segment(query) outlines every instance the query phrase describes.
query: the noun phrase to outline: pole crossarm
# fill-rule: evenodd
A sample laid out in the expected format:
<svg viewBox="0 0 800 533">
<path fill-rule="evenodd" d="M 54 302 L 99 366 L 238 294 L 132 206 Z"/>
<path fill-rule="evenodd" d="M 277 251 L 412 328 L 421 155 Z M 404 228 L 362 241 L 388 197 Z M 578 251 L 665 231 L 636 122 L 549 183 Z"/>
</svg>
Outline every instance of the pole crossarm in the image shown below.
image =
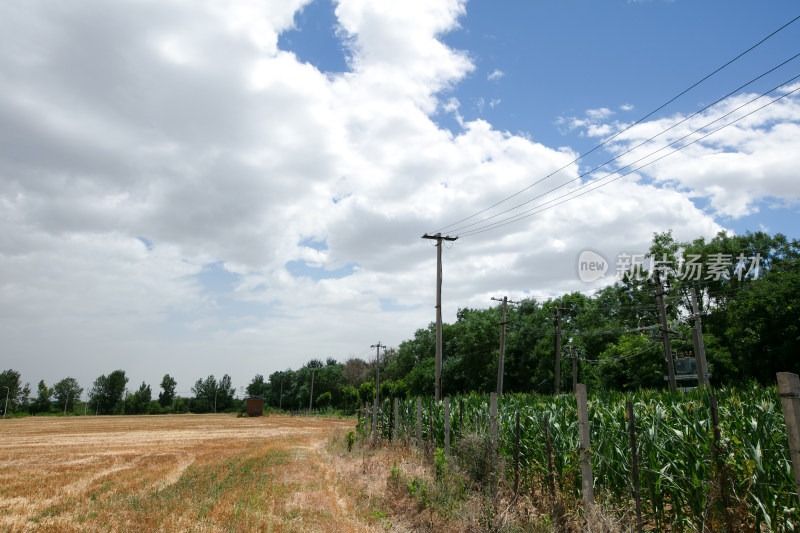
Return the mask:
<svg viewBox="0 0 800 533">
<path fill-rule="evenodd" d="M 440 232 L 434 235 L 430 235 L 426 233 L 420 238 L 436 240 L 454 241 L 458 239 L 460 237 L 456 236 L 454 237 L 448 236 L 442 236 Z"/>
</svg>

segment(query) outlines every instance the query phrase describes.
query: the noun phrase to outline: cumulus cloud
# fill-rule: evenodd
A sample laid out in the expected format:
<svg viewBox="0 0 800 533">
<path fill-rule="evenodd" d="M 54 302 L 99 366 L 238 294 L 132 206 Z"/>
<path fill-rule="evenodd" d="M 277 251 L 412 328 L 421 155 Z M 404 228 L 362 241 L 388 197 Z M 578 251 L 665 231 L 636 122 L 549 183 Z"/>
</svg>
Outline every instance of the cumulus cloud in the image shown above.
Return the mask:
<svg viewBox="0 0 800 533">
<path fill-rule="evenodd" d="M 676 115 L 639 124 L 619 135 L 612 144 L 621 164 L 638 166 L 652 163 L 641 171 L 656 182 L 690 190 L 693 197 L 707 199 L 711 210 L 718 216 L 737 218 L 755 212 L 759 202 L 768 199 L 790 204 L 800 199 L 800 188 L 793 172 L 800 163 L 800 155 L 796 149 L 796 140 L 800 130 L 800 100 L 796 97 L 799 85 L 782 88 L 781 94 L 790 94 L 786 98 L 770 103 L 776 96 L 761 98 L 754 94 L 739 94 L 695 116 Z"/>
</svg>

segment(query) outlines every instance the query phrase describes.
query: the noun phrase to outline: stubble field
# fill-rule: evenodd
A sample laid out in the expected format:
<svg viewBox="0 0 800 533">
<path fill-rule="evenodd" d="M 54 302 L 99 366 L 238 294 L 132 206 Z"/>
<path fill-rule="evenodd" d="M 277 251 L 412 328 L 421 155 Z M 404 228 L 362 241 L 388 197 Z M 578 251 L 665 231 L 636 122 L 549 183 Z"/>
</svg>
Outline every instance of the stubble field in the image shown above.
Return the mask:
<svg viewBox="0 0 800 533">
<path fill-rule="evenodd" d="M 346 485 L 326 458 L 325 445 L 334 433 L 343 433 L 355 427 L 352 420 L 292 417 L 237 418 L 231 415 L 176 415 L 168 416 L 145 416 L 33 418 L 0 421 L 0 530 L 7 531 L 287 531 L 375 532 L 376 525 L 358 511 Z"/>
</svg>

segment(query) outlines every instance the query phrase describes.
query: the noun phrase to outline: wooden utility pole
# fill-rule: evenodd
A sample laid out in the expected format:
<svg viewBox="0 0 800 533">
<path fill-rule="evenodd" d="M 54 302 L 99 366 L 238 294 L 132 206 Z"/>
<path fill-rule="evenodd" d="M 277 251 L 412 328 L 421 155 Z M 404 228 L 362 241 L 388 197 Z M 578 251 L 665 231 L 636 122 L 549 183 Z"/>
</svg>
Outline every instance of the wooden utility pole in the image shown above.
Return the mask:
<svg viewBox="0 0 800 533">
<path fill-rule="evenodd" d="M 670 340 L 666 313 L 663 296 L 663 288 L 661 284 L 658 269 L 654 274 L 654 278 L 656 293 L 656 300 L 659 314 L 665 361 L 667 366 L 670 391 L 675 393 L 677 389 Z"/>
<path fill-rule="evenodd" d="M 442 357 L 442 307 L 441 300 L 442 278 L 442 240 L 455 241 L 459 237 L 442 236 L 440 232 L 433 236 L 426 233 L 421 237 L 424 239 L 432 239 L 437 241 L 436 245 L 437 249 L 437 271 L 436 294 L 437 299 L 436 308 L 436 354 L 435 399 L 438 403 L 441 399 L 441 385 Z"/>
<path fill-rule="evenodd" d="M 557 396 L 560 392 L 560 375 L 561 353 L 561 338 L 562 334 L 561 330 L 562 308 L 560 303 L 557 308 L 556 321 L 555 352 L 555 361 L 554 392 Z"/>
<path fill-rule="evenodd" d="M 379 340 L 378 344 L 371 345 L 372 348 L 376 348 L 376 371 L 375 390 L 373 416 L 373 441 L 377 441 L 377 417 L 379 405 L 379 390 L 380 386 L 379 371 L 379 365 L 380 361 L 379 356 L 380 347 L 384 347 Z"/>
<path fill-rule="evenodd" d="M 497 387 L 496 391 L 499 397 L 503 394 L 504 361 L 505 347 L 505 336 L 507 312 L 507 304 L 510 303 L 514 304 L 519 302 L 510 301 L 505 295 L 502 299 L 492 297 L 491 299 L 495 301 L 502 301 L 503 305 L 502 312 L 502 319 L 500 324 L 501 328 L 500 343 L 500 350 L 498 364 L 498 368 Z"/>
<path fill-rule="evenodd" d="M 710 384 L 708 375 L 706 358 L 702 333 L 702 327 L 697 297 L 695 288 L 693 287 L 690 292 L 695 325 L 693 332 L 693 339 L 696 364 L 696 368 L 698 376 L 698 385 L 702 386 Z"/>
<path fill-rule="evenodd" d="M 576 392 L 576 397 L 578 412 L 580 444 L 580 464 L 583 499 L 585 503 L 594 503 L 594 498 L 593 475 L 591 463 L 590 424 L 589 423 L 588 412 L 587 389 L 585 384 L 578 384 Z"/>
<path fill-rule="evenodd" d="M 790 451 L 790 457 L 792 462 L 796 491 L 800 502 L 800 377 L 796 374 L 785 372 L 777 372 L 778 389 L 781 399 Z"/>
<path fill-rule="evenodd" d="M 281 373 L 280 380 L 279 402 L 279 410 L 282 410 L 282 395 L 283 377 L 283 373 Z"/>
</svg>

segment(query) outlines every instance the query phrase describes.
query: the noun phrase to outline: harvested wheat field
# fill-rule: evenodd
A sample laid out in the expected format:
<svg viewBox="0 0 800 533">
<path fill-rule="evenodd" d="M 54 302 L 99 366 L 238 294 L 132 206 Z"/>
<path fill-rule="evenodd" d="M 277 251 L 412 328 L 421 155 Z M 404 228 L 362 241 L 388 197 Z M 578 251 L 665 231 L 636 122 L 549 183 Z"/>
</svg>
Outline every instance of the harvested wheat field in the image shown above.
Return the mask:
<svg viewBox="0 0 800 533">
<path fill-rule="evenodd" d="M 353 420 L 274 416 L 258 418 L 237 418 L 232 415 L 107 416 L 0 420 L 0 531 L 219 531 L 330 532 L 378 531 L 380 526 L 358 507 L 326 459 L 325 445 L 334 434 L 349 431 L 355 425 Z"/>
</svg>

